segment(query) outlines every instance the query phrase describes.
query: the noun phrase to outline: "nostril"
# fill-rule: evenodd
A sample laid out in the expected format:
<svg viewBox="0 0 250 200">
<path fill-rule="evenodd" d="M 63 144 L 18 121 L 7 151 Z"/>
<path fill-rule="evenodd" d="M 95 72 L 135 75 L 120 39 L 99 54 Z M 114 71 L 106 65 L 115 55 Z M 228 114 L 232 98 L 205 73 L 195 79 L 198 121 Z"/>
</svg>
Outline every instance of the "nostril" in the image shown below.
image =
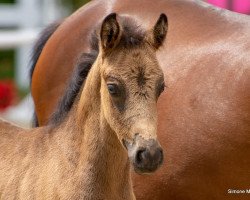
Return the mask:
<svg viewBox="0 0 250 200">
<path fill-rule="evenodd" d="M 160 156 L 161 158 L 163 154 L 163 150 L 160 148 L 159 150 L 158 148 L 158 153 Z"/>
<path fill-rule="evenodd" d="M 163 161 L 163 150 L 160 148 L 158 151 L 158 161 L 160 165 Z"/>
<path fill-rule="evenodd" d="M 139 164 L 143 162 L 143 158 L 144 158 L 143 154 L 145 153 L 145 149 L 141 149 L 137 151 L 135 158 L 136 163 Z"/>
</svg>

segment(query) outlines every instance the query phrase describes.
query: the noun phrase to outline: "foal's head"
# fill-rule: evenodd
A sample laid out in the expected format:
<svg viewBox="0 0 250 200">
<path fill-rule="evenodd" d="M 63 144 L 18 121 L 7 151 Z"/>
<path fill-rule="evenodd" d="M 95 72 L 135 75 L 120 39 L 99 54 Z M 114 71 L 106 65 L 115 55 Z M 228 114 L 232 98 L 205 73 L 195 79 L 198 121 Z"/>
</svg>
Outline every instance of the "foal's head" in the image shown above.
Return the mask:
<svg viewBox="0 0 250 200">
<path fill-rule="evenodd" d="M 156 104 L 158 98 L 163 91 L 165 86 L 164 81 L 164 74 L 157 61 L 156 56 L 156 51 L 162 44 L 165 38 L 167 30 L 167 18 L 165 14 L 161 14 L 154 27 L 147 32 L 139 31 L 137 27 L 131 27 L 128 22 L 124 21 L 113 13 L 107 16 L 103 21 L 100 32 L 100 54 L 102 64 L 100 68 L 101 76 L 101 108 L 107 122 L 116 134 L 122 145 L 127 149 L 130 160 L 132 163 L 136 172 L 143 173 L 147 173 L 155 171 L 162 163 L 163 159 L 163 152 L 157 140 L 157 111 Z"/>
</svg>

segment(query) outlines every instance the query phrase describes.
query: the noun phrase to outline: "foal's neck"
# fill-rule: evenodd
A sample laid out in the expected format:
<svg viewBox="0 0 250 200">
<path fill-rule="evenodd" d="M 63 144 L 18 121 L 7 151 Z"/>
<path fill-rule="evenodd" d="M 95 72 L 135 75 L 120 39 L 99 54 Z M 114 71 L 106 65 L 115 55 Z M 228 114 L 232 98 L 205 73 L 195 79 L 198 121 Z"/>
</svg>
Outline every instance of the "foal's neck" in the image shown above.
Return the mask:
<svg viewBox="0 0 250 200">
<path fill-rule="evenodd" d="M 72 111 L 73 114 L 65 124 L 78 124 L 73 133 L 76 137 L 71 137 L 75 140 L 81 141 L 78 146 L 80 154 L 78 162 L 78 172 L 81 182 L 79 186 L 85 199 L 91 198 L 92 199 L 133 199 L 132 185 L 130 175 L 130 166 L 126 150 L 123 148 L 113 130 L 110 128 L 101 111 L 100 86 L 99 67 L 94 65 L 89 73 L 81 96 L 78 105 L 76 105 Z"/>
</svg>

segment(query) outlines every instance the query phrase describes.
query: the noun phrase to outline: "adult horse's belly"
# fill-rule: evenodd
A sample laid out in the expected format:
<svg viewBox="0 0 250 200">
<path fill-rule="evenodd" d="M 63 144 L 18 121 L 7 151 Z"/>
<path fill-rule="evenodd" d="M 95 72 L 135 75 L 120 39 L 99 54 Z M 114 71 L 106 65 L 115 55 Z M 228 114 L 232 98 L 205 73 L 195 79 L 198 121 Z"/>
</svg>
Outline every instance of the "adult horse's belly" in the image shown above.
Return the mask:
<svg viewBox="0 0 250 200">
<path fill-rule="evenodd" d="M 165 12 L 169 19 L 169 31 L 165 47 L 159 51 L 159 61 L 164 70 L 167 88 L 158 101 L 159 127 L 158 136 L 164 150 L 164 164 L 155 174 L 142 176 L 133 174 L 135 192 L 137 199 L 147 200 L 158 199 L 180 200 L 233 199 L 238 197 L 242 199 L 250 199 L 250 194 L 238 195 L 227 193 L 231 190 L 239 189 L 244 190 L 250 187 L 250 175 L 249 171 L 250 161 L 250 78 L 249 56 L 250 48 L 248 35 L 250 34 L 250 30 L 242 30 L 243 24 L 247 24 L 246 17 L 242 17 L 243 23 L 238 26 L 241 22 L 241 16 L 224 16 L 219 11 L 215 11 L 204 6 L 200 6 L 193 1 L 159 0 L 157 4 L 152 1 L 123 1 L 116 4 L 116 0 L 105 4 L 101 1 L 95 1 L 64 22 L 51 38 L 42 53 L 36 66 L 32 81 L 32 92 L 34 99 L 38 118 L 41 125 L 46 124 L 58 101 L 63 92 L 79 54 L 88 50 L 88 40 L 89 30 L 108 13 L 115 11 L 123 14 L 136 16 L 140 22 L 148 22 L 142 25 L 149 27 L 156 19 L 160 12 Z M 64 42 L 64 49 L 60 47 Z"/>
</svg>

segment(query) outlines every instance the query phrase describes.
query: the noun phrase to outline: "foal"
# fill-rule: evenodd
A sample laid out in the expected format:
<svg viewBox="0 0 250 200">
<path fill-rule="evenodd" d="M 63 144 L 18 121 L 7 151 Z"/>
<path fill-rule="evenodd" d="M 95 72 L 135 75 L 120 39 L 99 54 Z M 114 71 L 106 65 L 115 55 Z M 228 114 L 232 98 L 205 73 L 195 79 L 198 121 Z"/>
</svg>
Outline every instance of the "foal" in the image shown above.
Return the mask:
<svg viewBox="0 0 250 200">
<path fill-rule="evenodd" d="M 163 153 L 156 136 L 157 120 L 156 103 L 159 96 L 164 89 L 164 80 L 163 73 L 156 60 L 156 51 L 162 44 L 165 38 L 167 30 L 167 17 L 162 13 L 152 30 L 148 31 L 140 31 L 127 21 L 113 13 L 107 16 L 101 24 L 99 38 L 99 54 L 88 75 L 84 85 L 73 107 L 64 120 L 56 124 L 29 130 L 25 130 L 3 121 L 0 124 L 0 199 L 105 199 L 109 200 L 128 199 L 134 199 L 130 174 L 130 161 L 137 173 L 149 173 L 155 171 L 163 162 Z"/>
</svg>

